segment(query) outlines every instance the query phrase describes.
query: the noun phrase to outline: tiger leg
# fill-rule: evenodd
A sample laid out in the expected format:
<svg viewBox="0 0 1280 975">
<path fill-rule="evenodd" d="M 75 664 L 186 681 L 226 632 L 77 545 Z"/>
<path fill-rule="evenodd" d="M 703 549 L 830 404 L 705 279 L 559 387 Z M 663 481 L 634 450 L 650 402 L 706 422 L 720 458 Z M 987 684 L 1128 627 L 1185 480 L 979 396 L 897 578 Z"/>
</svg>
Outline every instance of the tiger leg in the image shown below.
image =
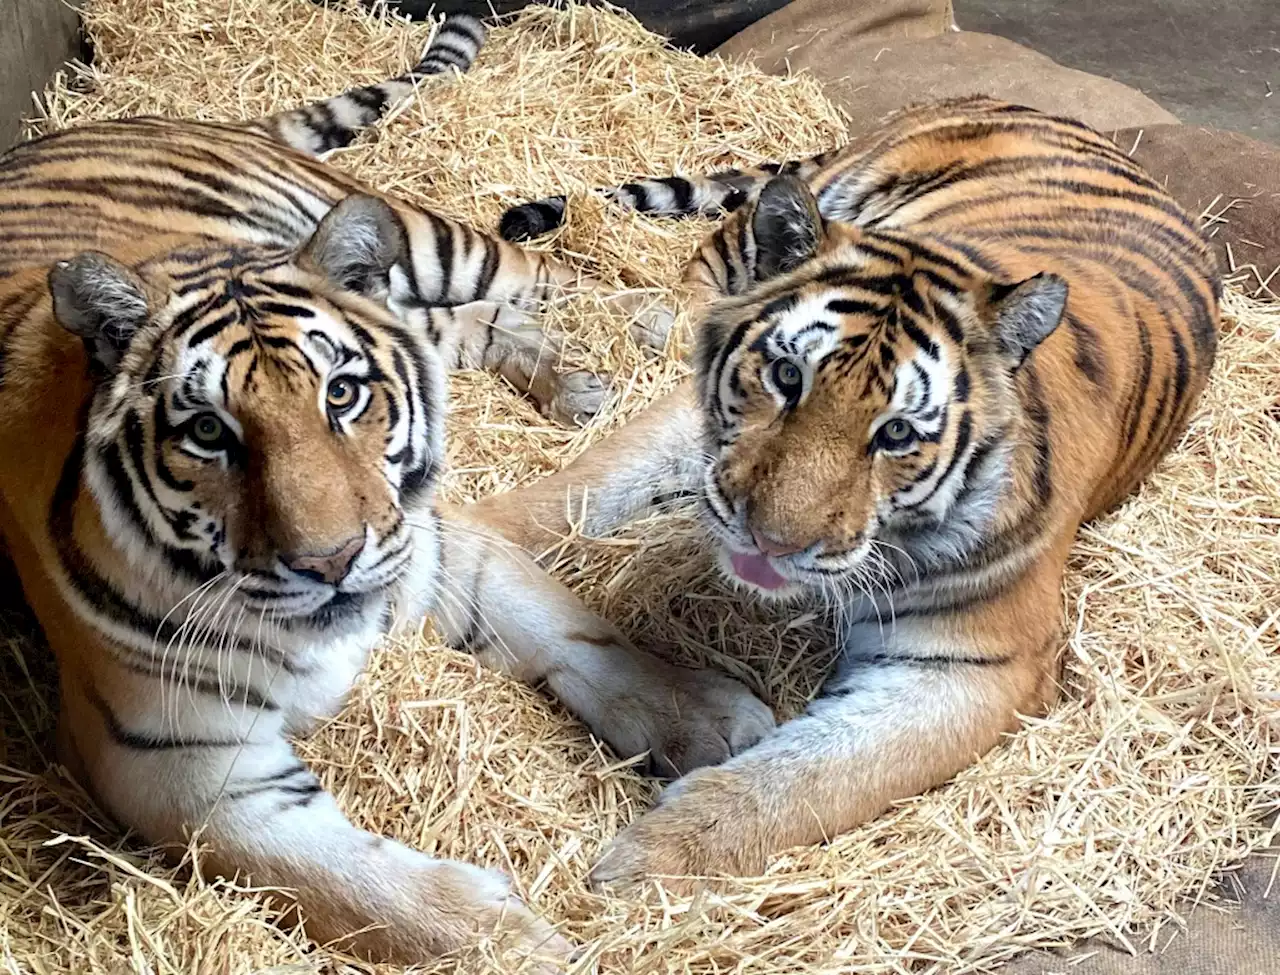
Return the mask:
<svg viewBox="0 0 1280 975">
<path fill-rule="evenodd" d="M 572 425 L 588 419 L 600 410 L 607 396 L 607 385 L 599 376 L 587 370 L 563 368 L 558 337 L 539 327 L 534 313 L 513 305 L 487 301 L 478 301 L 459 306 L 428 309 L 429 329 L 447 369 L 485 369 L 501 376 L 517 390 L 530 396 L 544 414 L 560 422 Z"/>
<path fill-rule="evenodd" d="M 496 301 L 527 309 L 580 293 L 592 293 L 610 310 L 626 318 L 629 333 L 639 346 L 662 350 L 675 320 L 674 313 L 653 296 L 641 291 L 612 292 L 600 281 L 548 256 L 510 244 L 429 212 L 401 207 L 398 212 L 404 226 L 409 251 L 411 276 L 404 281 L 411 293 L 403 297 L 430 306 L 451 306 L 477 301 Z"/>
<path fill-rule="evenodd" d="M 99 799 L 120 822 L 180 856 L 197 830 L 206 875 L 246 876 L 254 885 L 287 891 L 313 940 L 331 942 L 369 958 L 413 965 L 491 934 L 523 953 L 563 956 L 569 946 L 513 897 L 502 875 L 460 862 L 437 859 L 352 825 L 287 743 L 279 711 L 242 708 L 237 701 L 212 702 L 201 712 L 202 697 L 176 685 L 166 690 L 181 697 L 182 712 L 165 714 L 150 677 L 145 684 L 126 675 L 107 690 L 88 693 L 74 680 L 64 680 L 63 735 Z"/>
<path fill-rule="evenodd" d="M 466 510 L 504 538 L 535 554 L 547 549 L 576 530 L 590 537 L 601 537 L 648 512 L 698 496 L 706 470 L 702 440 L 702 422 L 691 380 L 651 404 L 646 410 L 600 442 L 587 449 L 561 471 L 513 491 L 492 495 L 468 506 Z"/>
<path fill-rule="evenodd" d="M 1056 627 L 1058 601 L 1000 600 L 1006 625 L 1000 627 L 1000 611 L 984 610 L 987 627 L 973 619 L 918 622 L 915 617 L 899 617 L 892 628 L 872 621 L 850 638 L 863 646 L 850 656 L 803 715 L 781 726 L 759 744 L 716 768 L 700 770 L 670 785 L 656 808 L 620 833 L 592 872 L 595 884 L 633 884 L 652 876 L 675 877 L 758 874 L 772 855 L 790 847 L 823 842 L 885 812 L 893 802 L 936 788 L 977 760 L 1019 725 L 1019 714 L 1040 712 L 1055 696 Z"/>
<path fill-rule="evenodd" d="M 639 651 L 618 630 L 585 607 L 568 589 L 541 570 L 529 557 L 504 540 L 471 508 L 442 508 L 440 574 L 446 585 L 436 596 L 435 615 L 449 643 L 474 654 L 485 665 L 529 683 L 545 682 L 552 694 L 624 759 L 649 752 L 649 765 L 663 775 L 679 775 L 701 766 L 715 764 L 747 749 L 774 727 L 772 712 L 736 680 L 716 671 L 681 668 Z"/>
</svg>

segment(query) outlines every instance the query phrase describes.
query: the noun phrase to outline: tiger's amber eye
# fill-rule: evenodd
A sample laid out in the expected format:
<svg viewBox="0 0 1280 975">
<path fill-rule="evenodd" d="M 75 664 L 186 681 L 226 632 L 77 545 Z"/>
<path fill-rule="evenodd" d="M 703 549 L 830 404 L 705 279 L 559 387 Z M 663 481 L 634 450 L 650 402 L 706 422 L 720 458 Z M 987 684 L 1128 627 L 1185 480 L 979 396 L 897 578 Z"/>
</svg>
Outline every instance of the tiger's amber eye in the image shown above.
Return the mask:
<svg viewBox="0 0 1280 975">
<path fill-rule="evenodd" d="M 352 380 L 345 378 L 337 378 L 329 383 L 327 391 L 327 402 L 330 409 L 339 412 L 345 411 L 353 406 L 357 398 L 357 386 Z"/>
</svg>

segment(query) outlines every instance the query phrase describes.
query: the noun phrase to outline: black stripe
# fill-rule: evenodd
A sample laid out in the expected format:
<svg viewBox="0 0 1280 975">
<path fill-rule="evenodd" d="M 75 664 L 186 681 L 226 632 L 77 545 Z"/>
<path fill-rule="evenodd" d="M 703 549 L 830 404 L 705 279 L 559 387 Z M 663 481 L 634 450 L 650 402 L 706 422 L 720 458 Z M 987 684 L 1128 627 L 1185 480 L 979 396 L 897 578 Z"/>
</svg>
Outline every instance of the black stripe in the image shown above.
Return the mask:
<svg viewBox="0 0 1280 975">
<path fill-rule="evenodd" d="M 935 483 L 935 488 L 926 498 L 921 500 L 915 507 L 919 507 L 928 501 L 948 480 L 958 464 L 964 459 L 964 455 L 968 448 L 972 433 L 972 418 L 970 412 L 965 408 L 958 423 L 958 428 L 954 445 L 946 467 Z"/>
<path fill-rule="evenodd" d="M 298 319 L 308 319 L 316 317 L 313 309 L 295 304 L 268 300 L 255 303 L 253 307 L 257 311 L 267 314 L 273 314 Z"/>
<path fill-rule="evenodd" d="M 850 678 L 857 678 L 857 670 L 897 665 L 926 668 L 947 668 L 955 666 L 995 667 L 1007 665 L 1016 658 L 1010 654 L 989 657 L 963 654 L 948 655 L 942 654 L 918 654 L 884 652 L 863 656 L 846 657 L 843 672 L 822 688 L 817 699 L 826 700 L 854 696 L 865 689 Z M 849 686 L 841 687 L 846 681 L 850 681 Z"/>
<path fill-rule="evenodd" d="M 861 314 L 871 316 L 878 316 L 884 313 L 884 308 L 876 304 L 862 300 L 849 298 L 836 298 L 827 302 L 826 309 L 834 314 L 843 315 Z"/>
<path fill-rule="evenodd" d="M 440 274 L 439 298 L 442 302 L 449 303 L 452 282 L 454 255 L 454 245 L 452 225 L 443 219 L 432 217 L 431 221 L 435 234 L 435 257 Z"/>
<path fill-rule="evenodd" d="M 1141 358 L 1141 363 L 1138 380 L 1131 385 L 1131 397 L 1126 409 L 1125 437 L 1119 446 L 1119 453 L 1116 466 L 1120 467 L 1119 461 L 1128 456 L 1135 444 L 1137 431 L 1146 403 L 1153 366 L 1153 350 L 1149 330 L 1141 315 L 1137 313 L 1135 320 L 1137 328 Z"/>
<path fill-rule="evenodd" d="M 222 740 L 218 739 L 166 737 L 143 732 L 134 732 L 124 726 L 109 705 L 94 688 L 85 686 L 84 690 L 90 701 L 103 717 L 109 735 L 116 744 L 129 749 L 147 751 L 157 751 L 187 748 L 216 748 L 241 747 L 246 743 L 239 739 Z"/>
<path fill-rule="evenodd" d="M 899 321 L 906 335 L 931 359 L 935 361 L 939 360 L 939 351 L 935 342 L 906 316 L 899 316 Z"/>
<path fill-rule="evenodd" d="M 324 791 L 322 786 L 316 781 L 295 786 L 280 786 L 276 791 L 294 795 L 296 797 L 281 804 L 280 811 L 307 807 L 319 795 Z"/>
<path fill-rule="evenodd" d="M 689 180 L 678 177 L 669 177 L 657 181 L 668 187 L 675 199 L 675 206 L 678 213 L 685 214 L 696 212 L 693 206 L 693 199 L 694 193 L 692 184 Z"/>
<path fill-rule="evenodd" d="M 299 299 L 315 299 L 315 292 L 311 289 L 307 287 L 295 285 L 291 283 L 280 281 L 273 281 L 271 285 L 273 290 L 287 296 Z"/>
<path fill-rule="evenodd" d="M 1047 505 L 1052 495 L 1052 446 L 1049 434 L 1050 412 L 1045 401 L 1041 381 L 1034 363 L 1028 363 L 1022 371 L 1025 381 L 1024 413 L 1033 425 L 1032 444 L 1035 451 L 1032 474 L 1034 487 L 1041 505 Z"/>
<path fill-rule="evenodd" d="M 446 36 L 441 31 L 430 46 L 424 61 L 434 57 L 451 63 L 463 70 L 470 66 L 473 61 L 475 54 L 470 50 L 457 43 L 453 39 Z"/>
<path fill-rule="evenodd" d="M 1073 336 L 1075 347 L 1075 365 L 1086 378 L 1096 386 L 1103 386 L 1107 381 L 1106 369 L 1101 346 L 1095 331 L 1069 311 L 1065 317 L 1066 323 Z"/>
<path fill-rule="evenodd" d="M 738 271 L 732 259 L 726 235 L 722 231 L 718 231 L 712 235 L 712 244 L 717 256 L 722 263 L 724 271 L 725 293 L 730 294 L 737 294 L 740 289 L 737 285 Z"/>
<path fill-rule="evenodd" d="M 361 107 L 376 117 L 380 117 L 385 110 L 388 100 L 387 94 L 380 85 L 372 85 L 372 86 L 357 88 L 347 91 L 345 95 Z"/>
<path fill-rule="evenodd" d="M 476 297 L 481 299 L 487 297 L 498 269 L 500 261 L 500 253 L 497 243 L 487 236 L 481 235 L 479 239 L 484 250 L 484 256 L 477 277 L 475 285 Z"/>
<path fill-rule="evenodd" d="M 198 329 L 190 338 L 187 343 L 188 347 L 193 348 L 216 337 L 224 330 L 238 321 L 239 317 L 237 310 L 233 307 Z"/>
</svg>

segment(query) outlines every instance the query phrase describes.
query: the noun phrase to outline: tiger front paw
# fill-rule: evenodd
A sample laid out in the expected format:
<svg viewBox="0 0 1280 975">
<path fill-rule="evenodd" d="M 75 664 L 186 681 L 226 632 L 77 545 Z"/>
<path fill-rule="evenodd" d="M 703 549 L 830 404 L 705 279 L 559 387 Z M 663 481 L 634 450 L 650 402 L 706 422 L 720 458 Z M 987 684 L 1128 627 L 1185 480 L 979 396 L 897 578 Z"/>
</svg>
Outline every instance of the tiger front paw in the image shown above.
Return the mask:
<svg viewBox="0 0 1280 975">
<path fill-rule="evenodd" d="M 617 690 L 602 702 L 592 726 L 623 756 L 649 752 L 649 767 L 662 777 L 677 777 L 704 766 L 717 765 L 755 745 L 776 727 L 772 711 L 738 680 L 717 671 L 679 667 L 638 655 L 615 675 Z"/>
<path fill-rule="evenodd" d="M 690 893 L 700 879 L 726 875 L 743 876 L 761 872 L 770 849 L 762 827 L 765 823 L 752 787 L 738 773 L 707 767 L 674 782 L 664 793 L 657 807 L 617 835 L 591 872 L 589 880 L 594 888 L 634 886 L 659 877 L 665 888 L 678 893 Z"/>
<path fill-rule="evenodd" d="M 438 861 L 429 868 L 419 900 L 423 909 L 419 920 L 439 939 L 435 947 L 439 953 L 471 946 L 478 937 L 491 940 L 505 960 L 523 962 L 522 970 L 546 975 L 562 971 L 573 950 L 569 942 L 511 893 L 508 879 L 500 873 L 458 861 Z"/>
</svg>

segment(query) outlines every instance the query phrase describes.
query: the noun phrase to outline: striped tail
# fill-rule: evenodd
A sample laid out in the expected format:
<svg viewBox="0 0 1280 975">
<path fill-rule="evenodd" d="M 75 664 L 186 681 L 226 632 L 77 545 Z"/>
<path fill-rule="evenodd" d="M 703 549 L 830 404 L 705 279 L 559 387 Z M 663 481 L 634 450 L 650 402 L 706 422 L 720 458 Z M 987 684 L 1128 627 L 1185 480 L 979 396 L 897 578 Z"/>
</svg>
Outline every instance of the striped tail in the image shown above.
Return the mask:
<svg viewBox="0 0 1280 975">
<path fill-rule="evenodd" d="M 775 175 L 794 174 L 803 179 L 818 168 L 822 156 L 803 161 L 780 164 L 765 164 L 746 170 L 732 169 L 694 178 L 674 177 L 640 179 L 621 186 L 596 190 L 597 194 L 627 209 L 656 216 L 679 217 L 717 217 L 736 209 Z M 499 232 L 504 239 L 514 242 L 524 241 L 550 232 L 563 224 L 567 197 L 560 195 L 515 206 L 505 212 L 500 221 Z"/>
<path fill-rule="evenodd" d="M 472 65 L 485 40 L 486 30 L 478 19 L 464 14 L 453 14 L 446 18 L 433 38 L 422 60 L 407 72 L 377 84 L 353 89 L 336 96 L 252 122 L 248 126 L 309 155 L 318 155 L 350 144 L 360 131 L 375 123 L 391 108 L 412 94 L 418 84 L 426 78 L 447 73 L 454 69 L 463 73 Z"/>
</svg>

